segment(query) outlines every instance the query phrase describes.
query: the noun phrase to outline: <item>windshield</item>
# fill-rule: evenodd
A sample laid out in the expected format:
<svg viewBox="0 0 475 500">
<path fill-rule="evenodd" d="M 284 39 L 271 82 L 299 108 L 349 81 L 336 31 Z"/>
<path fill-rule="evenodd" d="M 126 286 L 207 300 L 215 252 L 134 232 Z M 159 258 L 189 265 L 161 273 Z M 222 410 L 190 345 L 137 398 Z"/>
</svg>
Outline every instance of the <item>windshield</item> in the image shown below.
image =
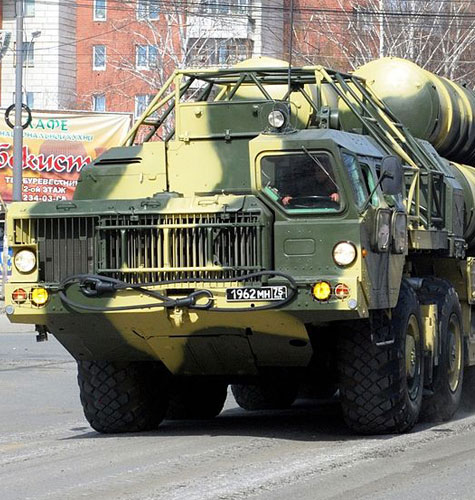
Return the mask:
<svg viewBox="0 0 475 500">
<path fill-rule="evenodd" d="M 340 209 L 341 198 L 329 155 L 324 153 L 308 152 L 306 149 L 303 153 L 271 156 L 264 157 L 261 162 L 261 181 L 265 192 L 287 210 L 310 209 L 330 211 L 336 211 Z"/>
</svg>

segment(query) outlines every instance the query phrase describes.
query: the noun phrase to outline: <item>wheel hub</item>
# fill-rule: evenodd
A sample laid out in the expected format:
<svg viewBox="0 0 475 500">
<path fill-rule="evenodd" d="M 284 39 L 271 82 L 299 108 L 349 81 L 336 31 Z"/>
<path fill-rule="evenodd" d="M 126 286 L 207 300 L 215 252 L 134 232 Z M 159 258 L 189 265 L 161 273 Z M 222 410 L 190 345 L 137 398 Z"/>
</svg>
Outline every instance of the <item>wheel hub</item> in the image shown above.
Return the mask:
<svg viewBox="0 0 475 500">
<path fill-rule="evenodd" d="M 460 376 L 462 368 L 462 346 L 461 331 L 459 323 L 456 317 L 452 316 L 449 321 L 448 330 L 447 346 L 448 364 L 448 379 L 450 390 L 454 393 L 457 389 L 460 382 Z"/>
<path fill-rule="evenodd" d="M 406 373 L 407 377 L 411 379 L 415 377 L 417 365 L 417 356 L 415 340 L 413 336 L 407 334 L 406 339 Z"/>
</svg>

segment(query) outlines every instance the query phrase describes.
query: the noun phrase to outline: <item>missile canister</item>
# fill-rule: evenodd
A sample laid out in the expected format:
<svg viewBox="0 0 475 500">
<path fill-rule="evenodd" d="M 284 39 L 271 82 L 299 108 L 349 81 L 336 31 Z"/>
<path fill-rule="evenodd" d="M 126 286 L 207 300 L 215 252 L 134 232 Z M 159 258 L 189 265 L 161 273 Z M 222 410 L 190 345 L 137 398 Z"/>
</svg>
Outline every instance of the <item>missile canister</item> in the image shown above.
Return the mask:
<svg viewBox="0 0 475 500">
<path fill-rule="evenodd" d="M 468 89 L 445 78 L 437 76 L 421 68 L 410 61 L 397 58 L 384 58 L 367 63 L 356 71 L 355 75 L 363 77 L 374 91 L 388 106 L 402 123 L 417 137 L 430 141 L 440 154 L 451 160 L 469 164 L 475 164 L 475 93 Z M 345 107 L 340 105 L 341 120 L 344 129 L 349 129 L 355 126 L 354 121 Z"/>
<path fill-rule="evenodd" d="M 461 185 L 463 190 L 465 208 L 464 227 L 464 237 L 470 249 L 475 248 L 475 170 L 473 167 L 451 162 L 453 169 L 454 175 Z"/>
</svg>

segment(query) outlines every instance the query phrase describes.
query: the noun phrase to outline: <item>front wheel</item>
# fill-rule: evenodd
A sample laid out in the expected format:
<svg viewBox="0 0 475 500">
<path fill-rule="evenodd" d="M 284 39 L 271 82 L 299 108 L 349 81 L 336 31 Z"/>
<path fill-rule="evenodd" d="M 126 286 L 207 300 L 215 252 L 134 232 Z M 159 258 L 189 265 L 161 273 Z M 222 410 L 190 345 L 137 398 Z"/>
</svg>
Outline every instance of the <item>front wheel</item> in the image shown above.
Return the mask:
<svg viewBox="0 0 475 500">
<path fill-rule="evenodd" d="M 410 430 L 417 421 L 421 407 L 423 388 L 423 342 L 420 309 L 416 294 L 407 282 L 402 281 L 398 302 L 389 319 L 378 326 L 373 325 L 373 334 L 377 328 L 391 328 L 390 340 L 378 344 L 374 341 L 369 321 L 361 321 L 348 325 L 349 330 L 342 333 L 338 347 L 338 364 L 340 379 L 340 393 L 343 412 L 346 423 L 354 431 L 366 434 L 401 433 Z"/>
<path fill-rule="evenodd" d="M 168 392 L 169 374 L 161 363 L 150 361 L 132 362 L 86 361 L 78 360 L 78 380 L 80 391 L 80 397 L 86 419 L 95 430 L 102 433 L 118 433 L 148 431 L 156 429 L 164 416 L 168 405 Z"/>
</svg>

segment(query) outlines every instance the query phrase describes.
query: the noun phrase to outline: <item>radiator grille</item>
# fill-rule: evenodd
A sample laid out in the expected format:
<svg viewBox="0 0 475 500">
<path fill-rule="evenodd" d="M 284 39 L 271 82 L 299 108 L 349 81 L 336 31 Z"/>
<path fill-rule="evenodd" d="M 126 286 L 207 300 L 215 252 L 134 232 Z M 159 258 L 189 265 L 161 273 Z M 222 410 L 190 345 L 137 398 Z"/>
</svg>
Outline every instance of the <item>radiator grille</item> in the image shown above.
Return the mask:
<svg viewBox="0 0 475 500">
<path fill-rule="evenodd" d="M 129 282 L 154 281 L 166 279 L 219 278 L 233 278 L 241 274 L 263 269 L 262 254 L 262 225 L 258 214 L 220 214 L 164 215 L 144 216 L 135 221 L 129 217 L 119 216 L 102 218 L 99 229 L 99 251 L 102 256 L 98 264 L 98 272 Z"/>
<path fill-rule="evenodd" d="M 14 239 L 16 244 L 38 244 L 40 281 L 58 282 L 74 274 L 97 273 L 113 277 L 131 283 L 178 279 L 192 280 L 196 278 L 231 279 L 243 274 L 265 269 L 262 249 L 264 234 L 264 225 L 260 213 L 214 213 L 210 214 L 169 215 L 158 214 L 150 215 L 126 215 L 19 219 L 14 221 Z"/>
</svg>

